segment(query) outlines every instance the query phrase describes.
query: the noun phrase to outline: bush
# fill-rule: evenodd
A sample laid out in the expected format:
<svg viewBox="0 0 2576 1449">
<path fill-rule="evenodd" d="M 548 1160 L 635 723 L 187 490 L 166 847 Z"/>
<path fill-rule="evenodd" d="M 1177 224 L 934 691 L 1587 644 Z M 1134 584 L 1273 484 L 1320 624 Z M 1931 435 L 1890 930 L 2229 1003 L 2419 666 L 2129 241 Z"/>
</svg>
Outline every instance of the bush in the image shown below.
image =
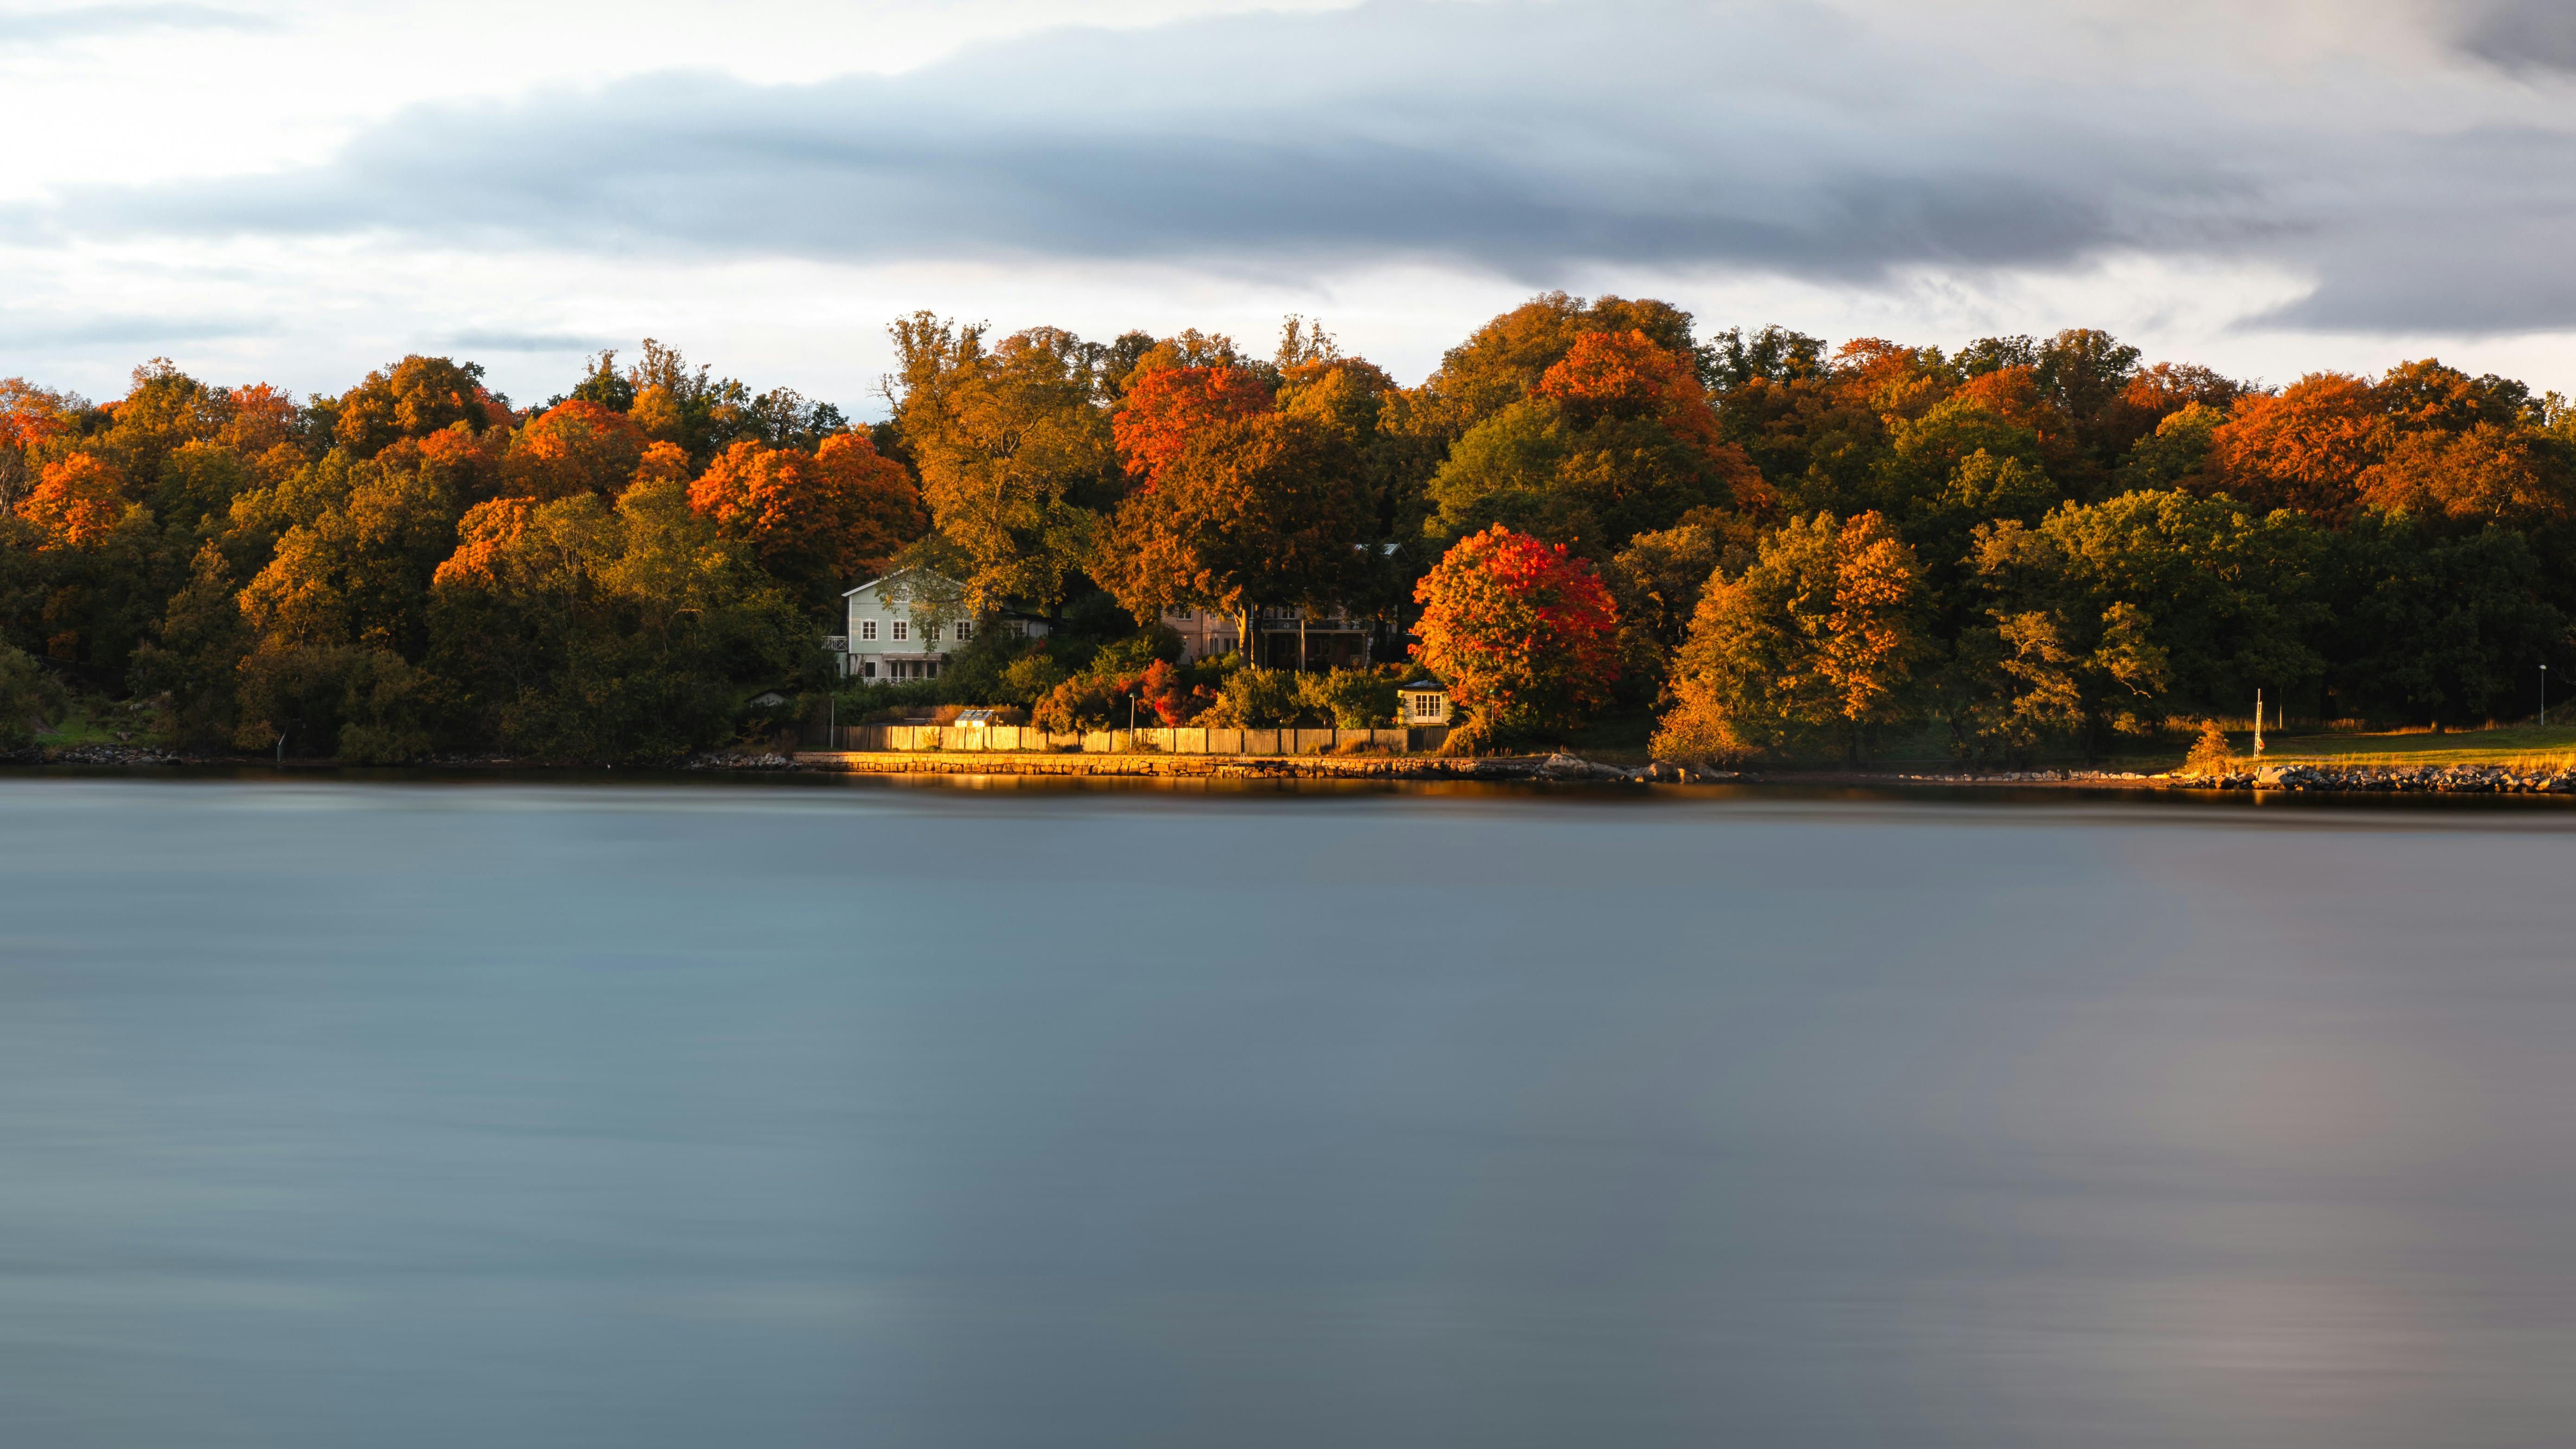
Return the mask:
<svg viewBox="0 0 2576 1449">
<path fill-rule="evenodd" d="M 1296 724 L 1302 713 L 1298 691 L 1298 676 L 1288 671 L 1247 667 L 1232 671 L 1220 686 L 1214 702 L 1194 723 L 1213 728 L 1270 728 Z"/>
<path fill-rule="evenodd" d="M 68 704 L 64 689 L 33 658 L 15 647 L 0 643 L 0 748 L 23 748 L 32 743 L 38 730 L 61 714 Z"/>
<path fill-rule="evenodd" d="M 1033 708 L 1032 721 L 1051 733 L 1072 733 L 1126 727 L 1133 692 L 1119 678 L 1087 673 L 1061 683 Z"/>
<path fill-rule="evenodd" d="M 2227 773 L 2234 765 L 2234 755 L 2227 737 L 2215 719 L 2206 721 L 2185 762 L 2184 773 L 2192 775 L 2217 775 Z"/>
<path fill-rule="evenodd" d="M 1337 728 L 1352 729 L 1387 727 L 1395 721 L 1398 704 L 1397 689 L 1402 671 L 1399 667 L 1383 666 L 1366 669 L 1335 668 L 1324 674 L 1305 673 L 1296 676 L 1296 697 L 1304 715 L 1329 719 Z"/>
</svg>

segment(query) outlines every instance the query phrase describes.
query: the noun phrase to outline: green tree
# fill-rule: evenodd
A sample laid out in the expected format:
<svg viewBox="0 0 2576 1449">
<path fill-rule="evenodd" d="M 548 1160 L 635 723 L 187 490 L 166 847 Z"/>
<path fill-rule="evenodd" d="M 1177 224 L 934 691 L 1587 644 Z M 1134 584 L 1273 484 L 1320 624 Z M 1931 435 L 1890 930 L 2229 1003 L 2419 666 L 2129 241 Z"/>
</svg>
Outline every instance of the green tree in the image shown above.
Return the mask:
<svg viewBox="0 0 2576 1449">
<path fill-rule="evenodd" d="M 38 729 L 61 716 L 66 704 L 63 688 L 30 655 L 7 644 L 0 644 L 0 749 L 22 750 L 33 743 Z"/>
<path fill-rule="evenodd" d="M 545 502 L 505 498 L 470 509 L 459 525 L 460 547 L 434 576 L 430 667 L 454 686 L 462 708 L 485 738 L 538 757 L 595 760 L 666 757 L 730 739 L 746 697 L 776 683 L 821 683 L 819 635 L 780 588 L 751 561 L 747 545 L 722 539 L 713 522 L 693 512 L 679 480 L 647 477 L 628 488 L 613 504 L 590 492 Z"/>
<path fill-rule="evenodd" d="M 1989 623 L 1983 651 L 2002 670 L 1989 707 L 1963 723 L 1970 735 L 2006 720 L 2005 732 L 2053 729 L 2077 736 L 2091 753 L 2115 736 L 2151 733 L 2173 716 L 2249 707 L 2256 687 L 2281 700 L 2318 685 L 2325 666 L 2313 643 L 2325 619 L 2316 574 L 2325 557 L 2323 533 L 2305 518 L 2285 510 L 2257 517 L 2223 495 L 2205 498 L 2170 492 L 2122 494 L 2089 506 L 2062 506 L 2035 527 L 2007 520 L 1978 528 L 1972 562 Z"/>
</svg>

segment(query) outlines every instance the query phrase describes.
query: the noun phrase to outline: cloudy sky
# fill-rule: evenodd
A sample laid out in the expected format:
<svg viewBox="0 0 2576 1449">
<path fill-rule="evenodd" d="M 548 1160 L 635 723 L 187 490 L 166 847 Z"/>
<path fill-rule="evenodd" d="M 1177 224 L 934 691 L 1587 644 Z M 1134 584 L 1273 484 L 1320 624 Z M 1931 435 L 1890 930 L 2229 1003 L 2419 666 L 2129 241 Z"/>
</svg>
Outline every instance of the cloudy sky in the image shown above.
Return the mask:
<svg viewBox="0 0 2576 1449">
<path fill-rule="evenodd" d="M 0 371 L 114 396 L 136 360 L 163 354 L 207 378 L 330 390 L 409 350 L 473 356 L 522 401 L 566 387 L 586 351 L 654 335 L 757 385 L 785 384 L 872 414 L 888 317 L 914 308 L 1099 334 L 1196 326 L 1266 341 L 1285 312 L 1308 314 L 1410 382 L 1484 317 L 1545 288 L 1669 297 L 1713 328 L 1778 322 L 1836 339 L 1869 333 L 1949 346 L 1982 334 L 2104 325 L 2148 350 L 2278 382 L 2321 365 L 2370 370 L 2426 353 L 2576 393 L 2576 7 L 2563 0 L 1752 0 L 1286 0 L 976 0 L 261 3 L 0 4 L 0 123 L 20 139 L 0 180 Z"/>
</svg>

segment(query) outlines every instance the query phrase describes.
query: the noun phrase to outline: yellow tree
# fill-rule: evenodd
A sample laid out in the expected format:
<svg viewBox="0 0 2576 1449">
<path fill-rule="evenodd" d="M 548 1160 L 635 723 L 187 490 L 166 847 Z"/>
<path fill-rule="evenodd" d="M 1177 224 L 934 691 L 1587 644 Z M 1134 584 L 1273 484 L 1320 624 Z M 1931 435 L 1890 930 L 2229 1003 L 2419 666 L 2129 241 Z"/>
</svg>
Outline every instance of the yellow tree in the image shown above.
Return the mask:
<svg viewBox="0 0 2576 1449">
<path fill-rule="evenodd" d="M 1663 719 L 1654 746 L 1659 753 L 1724 758 L 1786 752 L 1836 742 L 1856 762 L 1870 732 L 1906 719 L 1913 671 L 1923 653 L 1923 578 L 1913 551 L 1876 512 L 1841 520 L 1821 513 L 1787 525 L 1762 540 L 1756 560 L 1734 579 L 1714 574 L 1702 596 L 1672 679 L 1677 702 Z"/>
<path fill-rule="evenodd" d="M 981 326 L 960 327 L 922 312 L 892 325 L 901 371 L 887 385 L 897 399 L 896 425 L 916 461 L 942 557 L 959 560 L 968 607 L 981 614 L 1013 601 L 1045 607 L 1062 600 L 1072 577 L 1090 557 L 1099 518 L 1092 505 L 1112 497 L 1116 473 L 1110 417 L 1101 404 L 1084 346 L 1070 333 L 1043 327 L 1015 334 L 987 351 Z"/>
</svg>

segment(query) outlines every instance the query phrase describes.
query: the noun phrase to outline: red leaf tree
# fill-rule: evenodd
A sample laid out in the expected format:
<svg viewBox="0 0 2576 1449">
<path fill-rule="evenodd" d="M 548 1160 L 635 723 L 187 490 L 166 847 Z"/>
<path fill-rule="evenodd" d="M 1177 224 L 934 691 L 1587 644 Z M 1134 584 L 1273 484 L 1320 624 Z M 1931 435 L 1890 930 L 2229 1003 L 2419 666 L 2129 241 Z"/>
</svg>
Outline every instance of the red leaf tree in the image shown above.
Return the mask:
<svg viewBox="0 0 2576 1449">
<path fill-rule="evenodd" d="M 1268 412 L 1274 403 L 1270 388 L 1255 374 L 1232 366 L 1162 368 L 1148 373 L 1133 384 L 1113 422 L 1113 436 L 1125 472 L 1142 487 L 1151 488 L 1164 469 L 1181 455 L 1193 437 L 1228 422 Z"/>
<path fill-rule="evenodd" d="M 1617 672 L 1615 605 L 1588 563 L 1527 535 L 1499 526 L 1461 540 L 1419 584 L 1414 597 L 1426 610 L 1417 627 L 1413 658 L 1448 682 L 1452 700 L 1470 717 L 1471 740 L 1495 744 L 1575 723 L 1607 700 Z"/>
</svg>

